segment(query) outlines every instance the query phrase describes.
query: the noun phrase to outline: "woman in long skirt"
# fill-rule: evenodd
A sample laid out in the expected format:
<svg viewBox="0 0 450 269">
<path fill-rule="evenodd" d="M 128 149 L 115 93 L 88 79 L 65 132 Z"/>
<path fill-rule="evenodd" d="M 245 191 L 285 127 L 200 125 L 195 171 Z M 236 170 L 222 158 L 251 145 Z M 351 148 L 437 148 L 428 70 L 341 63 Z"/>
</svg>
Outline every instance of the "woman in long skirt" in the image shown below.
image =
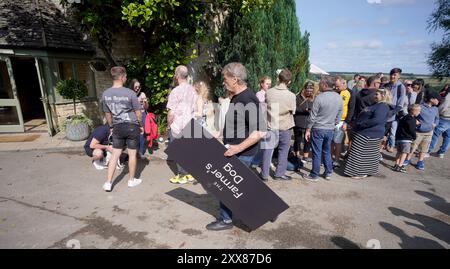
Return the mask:
<svg viewBox="0 0 450 269">
<path fill-rule="evenodd" d="M 379 167 L 379 153 L 380 145 L 385 133 L 385 125 L 388 118 L 393 113 L 394 108 L 390 103 L 392 98 L 389 91 L 384 89 L 378 89 L 374 97 L 376 103 L 362 111 L 356 120 L 356 127 L 351 149 L 344 170 L 344 174 L 355 179 L 362 179 L 377 174 Z"/>
</svg>

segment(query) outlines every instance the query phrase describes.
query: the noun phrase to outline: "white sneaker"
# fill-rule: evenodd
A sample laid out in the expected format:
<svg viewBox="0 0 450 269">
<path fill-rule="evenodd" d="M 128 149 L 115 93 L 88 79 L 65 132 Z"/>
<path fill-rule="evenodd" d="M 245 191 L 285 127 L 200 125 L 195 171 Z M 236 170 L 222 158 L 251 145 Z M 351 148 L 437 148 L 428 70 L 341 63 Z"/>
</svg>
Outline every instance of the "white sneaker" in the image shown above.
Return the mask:
<svg viewBox="0 0 450 269">
<path fill-rule="evenodd" d="M 438 155 L 440 159 L 444 159 L 445 158 L 445 154 L 440 154 Z"/>
<path fill-rule="evenodd" d="M 430 158 L 431 157 L 429 153 L 425 153 L 424 158 Z"/>
<path fill-rule="evenodd" d="M 105 182 L 103 186 L 103 189 L 107 192 L 111 192 L 112 188 L 112 184 L 108 182 Z"/>
<path fill-rule="evenodd" d="M 94 167 L 98 170 L 102 170 L 107 168 L 106 167 L 101 161 L 97 160 L 95 161 L 92 162 L 92 163 Z"/>
<path fill-rule="evenodd" d="M 128 183 L 128 187 L 134 187 L 142 183 L 142 181 L 143 180 L 139 179 L 134 178 L 134 179 L 130 181 L 129 179 Z"/>
</svg>

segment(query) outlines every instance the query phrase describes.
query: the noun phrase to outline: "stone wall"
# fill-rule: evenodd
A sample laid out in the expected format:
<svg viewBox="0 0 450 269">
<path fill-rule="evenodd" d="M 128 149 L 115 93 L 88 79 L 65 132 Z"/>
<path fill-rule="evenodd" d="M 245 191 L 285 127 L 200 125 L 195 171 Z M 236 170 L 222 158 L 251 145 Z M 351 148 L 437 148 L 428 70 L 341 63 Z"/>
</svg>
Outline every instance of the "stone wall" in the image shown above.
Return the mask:
<svg viewBox="0 0 450 269">
<path fill-rule="evenodd" d="M 93 120 L 94 126 L 98 126 L 104 123 L 103 117 L 104 118 L 98 101 L 88 101 L 84 102 L 77 102 L 76 107 L 77 114 L 84 114 Z M 74 115 L 73 103 L 67 103 L 63 104 L 56 104 L 51 107 L 52 113 L 55 117 L 55 121 L 57 122 L 59 127 L 61 126 L 61 122 L 65 120 L 69 116 Z"/>
<path fill-rule="evenodd" d="M 112 43 L 112 58 L 116 61 L 117 65 L 125 65 L 127 61 L 133 58 L 143 56 L 143 40 L 134 34 L 130 28 L 124 28 L 122 31 L 114 35 Z M 111 87 L 112 83 L 110 75 L 109 66 L 107 66 L 107 70 L 103 72 L 95 71 L 95 80 L 98 99 L 102 94 L 107 88 Z M 105 59 L 103 52 L 96 45 L 96 59 Z"/>
</svg>

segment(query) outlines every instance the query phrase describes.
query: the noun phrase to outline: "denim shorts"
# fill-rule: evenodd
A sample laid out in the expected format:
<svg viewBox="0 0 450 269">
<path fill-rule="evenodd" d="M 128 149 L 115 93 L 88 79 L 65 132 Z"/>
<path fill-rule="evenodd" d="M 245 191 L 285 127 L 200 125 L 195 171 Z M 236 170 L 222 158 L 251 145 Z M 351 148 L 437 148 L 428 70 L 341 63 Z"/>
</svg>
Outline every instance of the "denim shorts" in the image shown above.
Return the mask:
<svg viewBox="0 0 450 269">
<path fill-rule="evenodd" d="M 342 127 L 345 122 L 343 121 L 336 125 L 336 126 L 334 130 L 333 141 L 335 144 L 339 144 L 343 143 L 344 138 L 345 136 L 345 132 L 342 128 Z"/>
<path fill-rule="evenodd" d="M 399 153 L 409 153 L 411 152 L 412 142 L 404 141 L 397 141 L 396 145 L 398 154 Z"/>
<path fill-rule="evenodd" d="M 114 125 L 112 134 L 113 138 L 113 149 L 122 149 L 126 146 L 129 150 L 137 150 L 139 146 L 140 128 L 138 125 L 129 123 L 124 123 L 120 124 Z"/>
</svg>

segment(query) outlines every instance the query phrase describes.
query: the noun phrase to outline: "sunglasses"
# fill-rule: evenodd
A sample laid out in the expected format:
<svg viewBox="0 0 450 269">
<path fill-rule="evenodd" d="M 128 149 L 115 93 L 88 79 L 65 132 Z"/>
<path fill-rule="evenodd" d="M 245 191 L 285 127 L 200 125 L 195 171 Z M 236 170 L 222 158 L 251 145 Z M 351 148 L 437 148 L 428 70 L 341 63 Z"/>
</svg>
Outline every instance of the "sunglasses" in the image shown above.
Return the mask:
<svg viewBox="0 0 450 269">
<path fill-rule="evenodd" d="M 413 84 L 406 84 L 407 87 L 409 87 L 413 86 Z"/>
</svg>

